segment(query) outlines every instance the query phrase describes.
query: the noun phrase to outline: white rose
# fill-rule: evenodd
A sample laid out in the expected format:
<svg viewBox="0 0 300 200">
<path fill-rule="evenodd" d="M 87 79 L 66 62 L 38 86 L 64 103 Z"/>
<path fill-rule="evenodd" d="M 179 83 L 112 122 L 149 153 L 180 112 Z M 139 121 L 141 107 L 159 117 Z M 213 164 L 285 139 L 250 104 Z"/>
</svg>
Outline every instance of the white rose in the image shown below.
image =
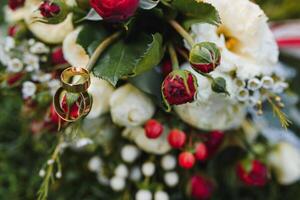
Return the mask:
<svg viewBox="0 0 300 200">
<path fill-rule="evenodd" d="M 267 23 L 267 17 L 257 4 L 255 4 L 248 0 L 236 0 L 233 4 L 231 0 L 203 0 L 206 2 L 210 3 L 218 10 L 222 24 L 218 26 L 202 23 L 192 25 L 191 32 L 197 43 L 205 41 L 214 42 L 221 51 L 221 65 L 215 70 L 228 73 L 228 72 L 236 70 L 237 76 L 244 80 L 252 78 L 256 76 L 264 74 L 269 75 L 274 69 L 273 67 L 278 60 L 279 51 L 274 37 Z"/>
<path fill-rule="evenodd" d="M 124 178 L 119 177 L 115 176 L 116 177 L 112 177 L 110 181 L 110 185 L 113 190 L 116 191 L 122 191 L 125 187 L 125 182 Z"/>
<path fill-rule="evenodd" d="M 155 166 L 153 162 L 147 162 L 143 164 L 142 167 L 142 171 L 144 175 L 144 176 L 148 177 L 152 176 L 155 172 Z"/>
<path fill-rule="evenodd" d="M 91 84 L 88 90 L 88 92 L 92 95 L 93 99 L 93 103 L 92 108 L 90 112 L 87 116 L 88 119 L 94 119 L 98 117 L 103 114 L 107 113 L 109 110 L 109 100 L 114 90 L 114 87 L 106 81 L 91 75 Z"/>
<path fill-rule="evenodd" d="M 142 125 L 146 121 L 150 119 L 154 114 L 155 110 L 155 106 L 149 97 L 136 88 L 132 84 L 127 84 L 118 88 L 112 95 L 110 101 L 111 114 L 113 122 L 121 126 L 135 126 Z"/>
<path fill-rule="evenodd" d="M 237 87 L 233 81 L 228 75 L 215 71 L 210 74 L 215 78 L 218 77 L 223 77 L 226 81 L 227 89 L 230 95 L 228 96 L 221 94 L 216 93 L 211 90 L 211 84 L 208 79 L 196 72 L 188 65 L 184 65 L 183 68 L 191 72 L 196 76 L 198 83 L 198 91 L 197 100 L 191 103 L 181 104 L 183 105 L 174 106 L 176 112 L 181 119 L 190 125 L 200 129 L 209 130 L 225 130 L 237 127 L 241 124 L 245 117 L 246 113 L 245 106 L 236 102 L 235 95 Z"/>
<path fill-rule="evenodd" d="M 124 178 L 128 177 L 129 171 L 128 173 L 128 168 L 125 166 L 127 165 L 121 164 L 117 166 L 115 170 L 115 175 L 119 177 Z"/>
<path fill-rule="evenodd" d="M 161 160 L 161 165 L 164 170 L 173 170 L 176 166 L 176 158 L 172 155 L 164 155 Z"/>
<path fill-rule="evenodd" d="M 140 127 L 133 127 L 129 128 L 126 128 L 123 132 L 123 137 L 127 138 L 135 142 L 138 147 L 148 153 L 152 153 L 154 154 L 161 155 L 167 153 L 171 148 L 167 140 L 168 133 L 168 129 L 166 128 L 165 127 L 163 134 L 158 138 L 154 140 L 152 139 L 147 138 L 145 134 L 144 128 Z"/>
<path fill-rule="evenodd" d="M 176 186 L 177 185 L 179 181 L 179 177 L 177 173 L 175 172 L 167 172 L 164 176 L 164 180 L 167 186 L 172 187 Z"/>
<path fill-rule="evenodd" d="M 168 193 L 167 193 L 164 191 L 156 191 L 154 195 L 154 200 L 169 200 L 169 196 Z"/>
<path fill-rule="evenodd" d="M 275 150 L 271 152 L 268 156 L 268 160 L 271 166 L 274 170 L 278 181 L 280 184 L 287 185 L 291 184 L 299 180 L 300 178 L 300 152 L 297 148 L 290 144 L 285 142 L 282 142 L 277 145 Z"/>
<path fill-rule="evenodd" d="M 131 163 L 135 161 L 139 155 L 140 153 L 137 147 L 133 145 L 126 145 L 122 148 L 121 152 L 121 156 L 124 161 L 128 163 Z"/>
<path fill-rule="evenodd" d="M 135 200 L 152 200 L 152 193 L 148 190 L 141 189 L 143 190 L 139 190 L 136 194 L 135 196 Z"/>
<path fill-rule="evenodd" d="M 63 53 L 65 60 L 73 66 L 82 67 L 86 67 L 89 61 L 89 56 L 86 52 L 83 47 L 76 43 L 78 35 L 82 29 L 82 27 L 80 27 L 75 30 L 67 35 L 63 42 Z"/>
</svg>

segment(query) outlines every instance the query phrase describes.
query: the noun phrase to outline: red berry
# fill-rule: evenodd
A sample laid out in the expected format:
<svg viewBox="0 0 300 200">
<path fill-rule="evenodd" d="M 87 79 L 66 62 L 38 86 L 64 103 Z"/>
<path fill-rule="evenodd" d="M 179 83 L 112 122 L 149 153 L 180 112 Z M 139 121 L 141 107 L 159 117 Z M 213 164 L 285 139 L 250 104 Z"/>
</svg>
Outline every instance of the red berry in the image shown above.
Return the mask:
<svg viewBox="0 0 300 200">
<path fill-rule="evenodd" d="M 180 153 L 178 158 L 179 162 L 179 164 L 182 168 L 189 169 L 193 167 L 195 163 L 195 158 L 193 154 L 189 152 L 184 152 Z"/>
<path fill-rule="evenodd" d="M 237 176 L 239 177 L 241 181 L 247 185 L 252 186 L 264 186 L 267 182 L 268 177 L 267 179 L 268 172 L 267 168 L 264 164 L 257 160 L 252 160 L 254 161 L 250 161 L 250 163 L 246 163 L 246 164 L 250 164 L 250 169 L 247 169 L 247 166 L 245 166 L 245 163 L 238 163 L 236 169 Z"/>
<path fill-rule="evenodd" d="M 193 197 L 198 200 L 206 200 L 211 198 L 214 188 L 213 183 L 209 180 L 201 176 L 197 175 L 198 176 L 193 176 L 191 179 L 190 185 L 191 187 L 191 193 L 192 197 Z"/>
<path fill-rule="evenodd" d="M 171 146 L 171 147 L 179 149 L 177 148 L 179 148 L 183 147 L 185 143 L 186 139 L 186 134 L 183 132 L 177 129 L 172 129 L 174 130 L 171 130 L 168 136 L 168 141 Z"/>
<path fill-rule="evenodd" d="M 161 135 L 163 131 L 163 127 L 161 123 L 160 123 L 156 120 L 155 119 L 151 119 L 147 121 L 144 128 L 145 128 L 145 132 L 147 137 L 151 139 L 153 139 L 157 138 Z"/>
<path fill-rule="evenodd" d="M 208 157 L 208 151 L 206 145 L 203 143 L 199 143 L 198 145 L 197 143 L 196 149 L 195 156 L 197 160 L 201 161 L 205 161 Z"/>
</svg>

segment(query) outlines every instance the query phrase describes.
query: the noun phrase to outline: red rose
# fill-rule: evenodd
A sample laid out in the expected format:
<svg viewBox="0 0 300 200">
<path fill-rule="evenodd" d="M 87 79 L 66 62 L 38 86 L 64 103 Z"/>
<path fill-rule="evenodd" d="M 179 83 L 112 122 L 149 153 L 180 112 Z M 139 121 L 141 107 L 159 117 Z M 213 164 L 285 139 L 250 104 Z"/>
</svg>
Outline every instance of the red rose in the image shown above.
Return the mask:
<svg viewBox="0 0 300 200">
<path fill-rule="evenodd" d="M 97 13 L 105 20 L 116 21 L 120 21 L 125 20 L 134 15 L 135 12 L 139 5 L 139 0 L 90 0 L 90 4 L 92 8 L 94 8 Z"/>
<path fill-rule="evenodd" d="M 25 1 L 26 0 L 9 0 L 8 3 L 9 8 L 13 10 L 17 10 L 15 9 L 22 7 L 24 5 Z"/>
<path fill-rule="evenodd" d="M 52 52 L 51 56 L 51 60 L 54 65 L 58 65 L 67 63 L 67 62 L 64 57 L 62 48 L 61 47 L 54 49 Z"/>
<path fill-rule="evenodd" d="M 205 143 L 206 146 L 208 151 L 209 156 L 211 156 L 215 154 L 215 153 L 219 148 L 223 141 L 224 137 L 224 133 L 221 131 L 214 130 L 216 131 L 211 131 L 207 136 L 207 141 Z"/>
<path fill-rule="evenodd" d="M 54 16 L 59 14 L 61 10 L 59 6 L 55 3 L 49 2 L 50 1 L 45 1 L 40 5 L 39 9 L 42 16 L 46 18 L 50 18 L 54 17 Z"/>
<path fill-rule="evenodd" d="M 183 70 L 175 70 L 168 75 L 163 82 L 162 87 L 162 94 L 166 105 L 178 105 L 194 101 L 195 95 L 196 95 L 197 85 L 197 80 L 195 76 L 191 73 L 189 71 Z"/>
<path fill-rule="evenodd" d="M 196 175 L 198 176 L 193 176 L 191 179 L 191 193 L 192 197 L 193 197 L 198 200 L 206 200 L 211 198 L 214 188 L 213 183 L 209 180 L 201 176 L 200 176 Z"/>
<path fill-rule="evenodd" d="M 245 164 L 246 163 L 238 163 L 236 169 L 237 176 L 239 177 L 241 181 L 247 185 L 252 186 L 264 186 L 267 182 L 267 178 L 268 172 L 267 168 L 264 164 L 257 160 L 253 160 L 250 164 L 250 169 L 246 169 Z"/>
</svg>

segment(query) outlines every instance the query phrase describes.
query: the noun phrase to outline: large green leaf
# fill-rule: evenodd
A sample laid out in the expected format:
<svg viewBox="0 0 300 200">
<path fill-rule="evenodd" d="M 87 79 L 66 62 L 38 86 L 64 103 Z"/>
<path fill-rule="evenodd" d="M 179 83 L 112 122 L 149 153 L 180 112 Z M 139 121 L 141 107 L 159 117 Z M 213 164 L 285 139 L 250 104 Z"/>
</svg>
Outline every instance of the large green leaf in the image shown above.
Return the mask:
<svg viewBox="0 0 300 200">
<path fill-rule="evenodd" d="M 151 69 L 159 63 L 163 55 L 162 40 L 162 36 L 157 33 L 153 35 L 142 34 L 136 35 L 135 38 L 128 41 L 123 39 L 118 41 L 107 49 L 100 58 L 93 69 L 94 74 L 98 77 L 108 81 L 113 85 L 116 85 L 119 79 L 137 75 L 142 73 Z"/>
<path fill-rule="evenodd" d="M 185 26 L 189 26 L 194 23 L 211 23 L 209 24 L 217 25 L 221 23 L 219 15 L 216 9 L 210 4 L 202 2 L 198 2 L 195 0 L 172 0 L 172 4 L 179 12 L 185 16 Z"/>
</svg>

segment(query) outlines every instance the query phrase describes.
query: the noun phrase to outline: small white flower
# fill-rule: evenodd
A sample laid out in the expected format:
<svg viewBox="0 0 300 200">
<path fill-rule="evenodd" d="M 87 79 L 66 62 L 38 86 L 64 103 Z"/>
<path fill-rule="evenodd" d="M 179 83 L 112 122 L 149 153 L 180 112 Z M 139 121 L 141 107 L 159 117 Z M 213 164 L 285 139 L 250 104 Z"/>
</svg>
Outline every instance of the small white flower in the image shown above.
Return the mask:
<svg viewBox="0 0 300 200">
<path fill-rule="evenodd" d="M 34 83 L 30 81 L 27 81 L 23 83 L 22 90 L 22 94 L 24 99 L 25 99 L 34 95 L 36 91 L 36 89 L 37 89 L 35 84 Z"/>
<path fill-rule="evenodd" d="M 10 61 L 10 57 L 9 56 L 4 50 L 2 46 L 1 45 L 3 44 L 0 44 L 0 62 L 5 66 L 7 66 L 9 61 Z"/>
<path fill-rule="evenodd" d="M 169 196 L 168 193 L 167 193 L 164 191 L 156 191 L 154 195 L 154 200 L 169 200 Z"/>
<path fill-rule="evenodd" d="M 127 178 L 129 173 L 128 170 L 127 166 L 124 164 L 119 164 L 116 168 L 114 172 L 116 176 L 123 178 Z"/>
<path fill-rule="evenodd" d="M 250 90 L 255 91 L 261 88 L 262 87 L 262 83 L 259 79 L 255 78 L 253 78 L 249 80 L 247 84 L 247 88 Z"/>
<path fill-rule="evenodd" d="M 276 82 L 273 87 L 273 92 L 279 94 L 285 92 L 283 91 L 289 87 L 288 83 L 281 81 L 280 82 Z"/>
<path fill-rule="evenodd" d="M 237 92 L 236 96 L 239 101 L 244 102 L 248 100 L 249 98 L 249 91 L 246 89 L 239 89 Z"/>
<path fill-rule="evenodd" d="M 164 180 L 167 186 L 172 187 L 176 186 L 178 184 L 179 178 L 178 174 L 175 172 L 167 172 L 166 174 L 165 172 L 164 179 Z"/>
<path fill-rule="evenodd" d="M 7 52 L 14 48 L 15 48 L 15 42 L 14 38 L 10 37 L 6 37 L 4 43 L 4 50 Z"/>
<path fill-rule="evenodd" d="M 77 148 L 82 148 L 86 146 L 95 143 L 89 138 L 82 138 L 78 140 L 75 142 L 75 143 L 74 147 Z"/>
<path fill-rule="evenodd" d="M 29 54 L 30 53 L 26 54 L 25 54 L 23 58 L 24 63 L 28 66 L 26 66 L 26 71 L 30 72 L 38 70 L 40 66 L 39 65 L 39 57 L 35 55 Z"/>
<path fill-rule="evenodd" d="M 135 161 L 139 155 L 140 153 L 137 147 L 133 145 L 126 145 L 122 148 L 121 152 L 121 156 L 124 161 L 128 163 L 131 163 Z"/>
<path fill-rule="evenodd" d="M 39 172 L 39 176 L 42 177 L 44 177 L 46 173 L 44 169 L 41 169 Z"/>
<path fill-rule="evenodd" d="M 138 191 L 135 196 L 135 200 L 152 200 L 152 193 L 148 190 L 142 189 Z"/>
<path fill-rule="evenodd" d="M 47 163 L 48 165 L 52 165 L 54 162 L 54 160 L 52 159 L 48 160 Z"/>
<path fill-rule="evenodd" d="M 102 160 L 97 156 L 95 156 L 91 158 L 88 163 L 88 169 L 93 172 L 99 172 L 101 170 L 102 164 Z"/>
<path fill-rule="evenodd" d="M 261 99 L 262 101 L 262 97 L 259 91 L 255 91 L 249 98 L 248 101 L 249 105 L 253 107 L 253 106 L 257 105 L 257 104 Z"/>
<path fill-rule="evenodd" d="M 176 160 L 174 156 L 172 155 L 164 155 L 161 160 L 161 165 L 164 170 L 173 170 L 176 166 Z"/>
<path fill-rule="evenodd" d="M 23 67 L 23 64 L 19 59 L 15 58 L 13 59 L 8 62 L 8 66 L 7 70 L 11 72 L 18 72 L 22 71 Z"/>
<path fill-rule="evenodd" d="M 245 81 L 240 79 L 235 79 L 234 82 L 235 83 L 237 87 L 242 88 L 244 88 L 246 85 Z"/>
<path fill-rule="evenodd" d="M 153 175 L 155 171 L 155 166 L 153 162 L 145 162 L 142 166 L 142 174 L 143 172 L 144 176 L 149 177 Z"/>
<path fill-rule="evenodd" d="M 60 81 L 56 79 L 52 79 L 54 80 L 51 80 L 47 83 L 50 90 L 50 92 L 53 96 L 54 95 L 56 91 L 60 86 Z"/>
<path fill-rule="evenodd" d="M 31 77 L 33 81 L 44 82 L 45 82 L 49 81 L 52 77 L 53 76 L 49 73 L 44 73 L 40 71 L 35 72 L 37 73 L 32 74 L 32 77 Z"/>
<path fill-rule="evenodd" d="M 62 173 L 59 171 L 55 174 L 56 178 L 60 179 L 62 177 Z"/>
<path fill-rule="evenodd" d="M 119 177 L 115 176 L 111 178 L 110 183 L 111 188 L 115 191 L 122 191 L 125 187 L 125 182 L 124 178 Z"/>
<path fill-rule="evenodd" d="M 35 44 L 36 41 L 34 41 L 36 40 L 32 38 L 28 40 L 28 44 L 31 46 Z"/>
<path fill-rule="evenodd" d="M 140 181 L 142 176 L 142 174 L 140 168 L 137 166 L 136 166 L 132 168 L 130 174 L 130 180 L 135 181 Z"/>
<path fill-rule="evenodd" d="M 29 48 L 31 49 L 29 49 L 31 53 L 36 54 L 44 54 L 49 53 L 49 48 L 44 44 L 40 42 L 38 42 L 36 43 Z"/>
<path fill-rule="evenodd" d="M 268 76 L 264 76 L 261 80 L 262 84 L 262 87 L 266 89 L 271 89 L 273 87 L 274 81 L 272 77 Z"/>
</svg>

